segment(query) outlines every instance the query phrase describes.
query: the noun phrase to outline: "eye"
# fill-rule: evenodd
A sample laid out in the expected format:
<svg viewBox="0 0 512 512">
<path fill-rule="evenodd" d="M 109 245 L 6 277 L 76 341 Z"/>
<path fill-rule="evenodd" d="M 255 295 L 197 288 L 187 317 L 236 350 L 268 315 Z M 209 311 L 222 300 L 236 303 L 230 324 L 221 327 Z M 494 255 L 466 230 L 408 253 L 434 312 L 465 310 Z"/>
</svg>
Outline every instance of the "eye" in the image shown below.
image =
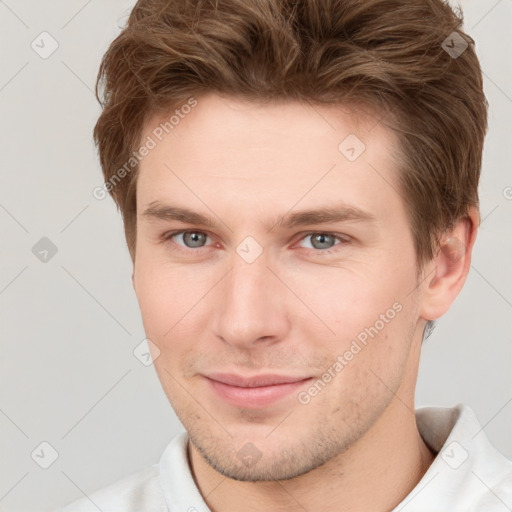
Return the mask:
<svg viewBox="0 0 512 512">
<path fill-rule="evenodd" d="M 306 247 L 302 244 L 304 240 L 307 243 L 309 240 L 310 246 L 305 248 L 310 248 L 325 252 L 330 252 L 329 250 L 336 246 L 341 244 L 348 243 L 347 237 L 340 236 L 329 233 L 309 233 L 302 239 L 300 244 L 302 247 Z M 336 244 L 336 240 L 340 240 L 340 243 Z"/>
<path fill-rule="evenodd" d="M 174 232 L 166 234 L 164 238 L 168 241 L 171 240 L 178 245 L 190 249 L 201 248 L 206 244 L 206 240 L 209 238 L 207 234 L 203 232 L 199 231 L 181 231 L 179 232 Z"/>
</svg>

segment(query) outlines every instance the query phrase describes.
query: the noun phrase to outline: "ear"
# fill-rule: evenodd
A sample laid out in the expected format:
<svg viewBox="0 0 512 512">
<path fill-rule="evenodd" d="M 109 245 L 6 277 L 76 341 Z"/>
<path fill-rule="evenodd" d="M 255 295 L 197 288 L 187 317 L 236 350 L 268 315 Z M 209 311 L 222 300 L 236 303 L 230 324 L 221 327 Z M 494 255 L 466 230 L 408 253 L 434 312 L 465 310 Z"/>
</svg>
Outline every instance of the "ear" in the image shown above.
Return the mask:
<svg viewBox="0 0 512 512">
<path fill-rule="evenodd" d="M 425 320 L 435 320 L 446 313 L 463 287 L 470 269 L 472 252 L 480 220 L 478 209 L 470 206 L 467 216 L 459 220 L 452 229 L 442 235 L 438 252 L 431 262 L 425 266 L 422 299 L 419 316 Z"/>
</svg>

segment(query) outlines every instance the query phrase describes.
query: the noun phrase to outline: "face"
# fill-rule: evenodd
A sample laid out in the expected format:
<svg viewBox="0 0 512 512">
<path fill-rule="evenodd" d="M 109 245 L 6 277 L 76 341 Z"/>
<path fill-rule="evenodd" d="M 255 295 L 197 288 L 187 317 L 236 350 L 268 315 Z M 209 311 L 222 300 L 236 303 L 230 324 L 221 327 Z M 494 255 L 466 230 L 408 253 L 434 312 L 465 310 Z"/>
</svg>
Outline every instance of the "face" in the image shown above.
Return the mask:
<svg viewBox="0 0 512 512">
<path fill-rule="evenodd" d="M 373 426 L 405 380 L 411 346 L 421 342 L 415 249 L 404 203 L 397 191 L 396 167 L 392 155 L 397 143 L 392 132 L 369 117 L 361 117 L 343 107 L 312 106 L 296 103 L 261 105 L 211 94 L 197 99 L 197 105 L 164 137 L 158 129 L 162 119 L 154 117 L 146 126 L 143 141 L 150 137 L 157 143 L 141 163 L 137 187 L 137 237 L 133 281 L 147 337 L 151 340 L 159 379 L 195 450 L 218 472 L 238 480 L 274 480 L 292 478 L 321 465 L 349 448 Z"/>
</svg>

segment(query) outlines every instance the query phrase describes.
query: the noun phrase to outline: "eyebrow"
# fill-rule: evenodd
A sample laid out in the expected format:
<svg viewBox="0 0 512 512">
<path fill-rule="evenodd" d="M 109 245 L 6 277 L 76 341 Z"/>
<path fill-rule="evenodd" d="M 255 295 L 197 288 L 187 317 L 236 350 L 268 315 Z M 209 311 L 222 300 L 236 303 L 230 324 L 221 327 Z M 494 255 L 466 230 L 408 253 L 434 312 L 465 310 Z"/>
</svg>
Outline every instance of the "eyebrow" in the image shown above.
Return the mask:
<svg viewBox="0 0 512 512">
<path fill-rule="evenodd" d="M 357 207 L 347 205 L 342 203 L 338 206 L 304 210 L 295 212 L 289 212 L 283 215 L 277 217 L 274 221 L 267 225 L 268 231 L 272 230 L 276 227 L 281 228 L 290 229 L 306 225 L 311 225 L 353 221 L 354 222 L 372 222 L 376 221 L 376 217 L 372 214 Z M 143 218 L 162 220 L 167 221 L 174 220 L 190 224 L 200 225 L 212 228 L 217 228 L 219 224 L 212 218 L 184 207 L 163 204 L 158 201 L 154 201 L 148 205 L 142 214 Z"/>
</svg>

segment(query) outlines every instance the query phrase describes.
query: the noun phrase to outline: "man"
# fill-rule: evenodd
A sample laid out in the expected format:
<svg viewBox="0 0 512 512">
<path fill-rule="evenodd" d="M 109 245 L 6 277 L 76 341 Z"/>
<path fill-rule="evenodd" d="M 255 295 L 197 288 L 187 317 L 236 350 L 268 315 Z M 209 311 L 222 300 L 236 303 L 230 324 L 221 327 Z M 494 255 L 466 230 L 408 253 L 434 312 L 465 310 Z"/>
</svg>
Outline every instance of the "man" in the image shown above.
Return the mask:
<svg viewBox="0 0 512 512">
<path fill-rule="evenodd" d="M 433 322 L 447 312 L 466 280 L 479 221 L 477 188 L 488 115 L 480 68 L 470 37 L 461 31 L 462 20 L 442 0 L 219 0 L 215 2 L 179 0 L 140 0 L 132 11 L 126 28 L 108 49 L 100 69 L 103 111 L 94 130 L 106 184 L 94 193 L 111 193 L 123 215 L 127 242 L 134 265 L 132 278 L 156 371 L 171 404 L 186 430 L 171 440 L 159 463 L 66 507 L 64 511 L 313 511 L 499 511 L 512 508 L 512 463 L 493 448 L 468 405 L 414 410 L 414 394 L 422 342 Z"/>
</svg>

